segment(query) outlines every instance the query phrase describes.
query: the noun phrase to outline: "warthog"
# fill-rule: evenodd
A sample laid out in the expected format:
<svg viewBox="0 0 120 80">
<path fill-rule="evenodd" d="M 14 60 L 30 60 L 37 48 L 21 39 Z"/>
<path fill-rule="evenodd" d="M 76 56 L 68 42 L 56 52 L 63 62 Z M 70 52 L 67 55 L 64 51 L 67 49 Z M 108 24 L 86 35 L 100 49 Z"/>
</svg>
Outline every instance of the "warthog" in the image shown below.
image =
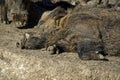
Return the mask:
<svg viewBox="0 0 120 80">
<path fill-rule="evenodd" d="M 14 20 L 12 21 L 18 21 L 23 22 L 21 23 L 27 22 L 28 12 L 30 4 L 30 0 L 0 0 L 1 14 L 1 21 L 6 24 L 10 23 L 9 22 L 8 16 L 7 16 L 9 12 L 11 17 L 12 15 Z"/>
<path fill-rule="evenodd" d="M 47 30 L 40 33 L 42 33 L 40 37 L 30 36 L 29 34 L 25 34 L 24 37 L 20 43 L 17 43 L 17 46 L 23 49 L 40 49 L 46 47 L 53 46 L 53 54 L 57 53 L 66 52 L 77 52 L 80 58 L 80 59 L 89 60 L 106 60 L 104 56 L 107 54 L 104 51 L 104 46 L 101 32 L 100 27 L 104 25 L 102 25 L 103 21 L 102 20 L 96 17 L 86 14 L 73 14 L 73 15 L 66 17 L 67 18 L 63 20 L 63 23 L 65 23 L 65 25 L 54 27 L 49 28 L 51 29 L 44 29 Z"/>
</svg>

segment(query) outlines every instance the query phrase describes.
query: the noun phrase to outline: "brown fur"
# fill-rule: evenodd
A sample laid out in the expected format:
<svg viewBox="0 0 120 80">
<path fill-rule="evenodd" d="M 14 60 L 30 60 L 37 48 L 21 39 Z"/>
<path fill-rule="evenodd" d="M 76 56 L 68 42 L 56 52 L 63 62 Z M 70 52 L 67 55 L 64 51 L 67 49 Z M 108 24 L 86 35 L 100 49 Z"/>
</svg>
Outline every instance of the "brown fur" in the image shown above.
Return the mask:
<svg viewBox="0 0 120 80">
<path fill-rule="evenodd" d="M 64 18 L 60 25 L 62 26 L 56 27 L 52 27 L 49 29 L 48 30 L 47 27 L 43 33 L 47 39 L 46 43 L 45 44 L 46 46 L 50 46 L 51 45 L 56 44 L 64 48 L 64 51 L 76 51 L 76 44 L 80 42 L 81 44 L 81 42 L 85 43 L 91 41 L 96 43 L 94 44 L 97 44 L 103 46 L 103 50 L 110 55 L 119 55 L 119 51 L 120 47 L 116 44 L 120 44 L 119 42 L 120 38 L 119 39 L 120 34 L 119 32 L 120 28 L 119 19 L 110 18 L 104 17 L 100 18 L 100 19 L 93 16 L 92 16 L 85 14 L 74 14 L 70 15 L 70 14 L 62 18 Z M 112 36 L 107 36 L 110 35 Z M 110 30 L 109 28 L 110 26 Z M 109 23 L 110 22 L 112 23 Z M 113 46 L 110 46 L 111 45 Z"/>
<path fill-rule="evenodd" d="M 97 22 L 97 18 L 94 18 L 90 17 L 90 19 L 88 15 L 80 14 L 82 15 L 78 14 L 74 14 L 74 15 L 69 16 L 69 18 L 64 20 L 66 22 L 62 22 L 67 24 L 63 25 L 61 29 L 57 31 L 54 29 L 50 31 L 51 32 L 47 34 L 47 38 L 49 43 L 47 43 L 45 44 L 51 45 L 51 43 L 56 43 L 57 40 L 60 45 L 60 43 L 65 44 L 63 45 L 69 47 L 68 50 L 69 48 L 72 52 L 74 50 L 74 46 L 72 45 L 77 45 L 74 43 L 78 43 L 81 39 L 82 41 L 82 37 L 85 38 L 83 37 L 94 39 L 92 40 L 97 40 L 98 42 L 100 41 L 99 38 L 99 33 L 97 29 L 97 27 L 90 27 L 90 25 L 95 25 L 95 26 L 99 23 L 99 19 Z M 52 37 L 53 35 L 57 37 Z M 89 25 L 89 26 L 87 25 L 88 23 Z M 83 15 L 83 20 L 82 18 Z M 97 34 L 94 34 L 95 33 Z M 56 42 L 53 42 L 54 41 Z"/>
<path fill-rule="evenodd" d="M 48 25 L 49 27 L 49 23 L 51 25 L 52 24 L 58 26 L 59 26 L 60 22 L 60 19 L 66 15 L 67 14 L 67 10 L 65 10 L 65 9 L 61 7 L 58 7 L 53 10 L 48 12 L 46 12 L 44 13 L 40 21 L 40 23 L 40 24 L 42 23 L 41 22 L 45 22 L 43 23 L 42 24 Z M 38 25 L 40 26 L 42 26 L 40 25 Z"/>
</svg>

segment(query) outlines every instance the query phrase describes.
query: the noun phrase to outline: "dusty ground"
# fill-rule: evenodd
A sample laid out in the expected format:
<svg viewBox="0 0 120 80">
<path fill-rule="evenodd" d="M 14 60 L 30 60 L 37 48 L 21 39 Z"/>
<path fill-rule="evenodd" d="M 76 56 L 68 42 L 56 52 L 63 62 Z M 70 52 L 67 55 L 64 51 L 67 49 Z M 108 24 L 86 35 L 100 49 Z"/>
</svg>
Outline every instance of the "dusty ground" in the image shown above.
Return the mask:
<svg viewBox="0 0 120 80">
<path fill-rule="evenodd" d="M 108 57 L 109 61 L 106 62 L 102 61 L 83 61 L 79 59 L 76 53 L 65 53 L 58 55 L 50 55 L 49 52 L 41 50 L 23 50 L 16 48 L 15 43 L 20 39 L 23 32 L 35 30 L 33 29 L 21 30 L 11 25 L 8 25 L 0 24 L 0 80 L 120 80 L 120 58 L 118 57 Z M 39 31 L 38 28 L 37 31 Z"/>
</svg>

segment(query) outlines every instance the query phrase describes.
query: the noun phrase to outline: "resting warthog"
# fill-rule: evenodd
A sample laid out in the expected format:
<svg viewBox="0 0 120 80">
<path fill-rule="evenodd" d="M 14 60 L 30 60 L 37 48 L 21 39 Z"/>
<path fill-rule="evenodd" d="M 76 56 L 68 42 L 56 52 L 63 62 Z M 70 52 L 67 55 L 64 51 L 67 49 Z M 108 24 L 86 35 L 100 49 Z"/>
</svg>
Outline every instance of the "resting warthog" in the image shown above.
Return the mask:
<svg viewBox="0 0 120 80">
<path fill-rule="evenodd" d="M 82 59 L 86 59 L 101 60 L 105 60 L 104 55 L 106 55 L 104 51 L 104 46 L 101 32 L 100 27 L 104 25 L 102 25 L 103 21 L 102 20 L 93 16 L 91 16 L 87 14 L 74 14 L 65 18 L 66 18 L 63 23 L 66 23 L 66 25 L 54 27 L 52 27 L 49 29 L 44 29 L 47 31 L 41 32 L 41 37 L 30 36 L 29 34 L 25 34 L 24 37 L 20 43 L 17 43 L 17 46 L 23 49 L 40 49 L 46 47 L 52 46 L 54 47 L 53 51 L 54 50 L 53 54 L 57 53 L 66 52 L 77 52 L 81 60 Z"/>
<path fill-rule="evenodd" d="M 27 21 L 29 7 L 30 5 L 30 0 L 0 0 L 1 14 L 1 21 L 7 24 L 9 23 L 8 16 L 7 17 L 8 13 L 9 12 L 10 12 L 10 16 L 13 16 L 14 21 L 21 21 L 23 24 L 23 20 L 24 22 Z"/>
</svg>

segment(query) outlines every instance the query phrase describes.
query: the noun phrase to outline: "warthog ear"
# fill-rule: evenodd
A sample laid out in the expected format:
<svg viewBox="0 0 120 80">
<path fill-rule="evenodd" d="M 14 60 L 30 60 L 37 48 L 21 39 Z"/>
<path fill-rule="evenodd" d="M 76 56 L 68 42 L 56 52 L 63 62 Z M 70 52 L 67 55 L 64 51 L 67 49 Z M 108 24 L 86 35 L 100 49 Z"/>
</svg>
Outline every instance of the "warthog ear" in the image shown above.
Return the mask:
<svg viewBox="0 0 120 80">
<path fill-rule="evenodd" d="M 27 40 L 28 39 L 34 34 L 27 32 L 25 34 L 24 32 L 24 36 Z"/>
<path fill-rule="evenodd" d="M 29 39 L 31 35 L 29 33 L 25 33 L 26 40 L 27 39 Z"/>
</svg>

